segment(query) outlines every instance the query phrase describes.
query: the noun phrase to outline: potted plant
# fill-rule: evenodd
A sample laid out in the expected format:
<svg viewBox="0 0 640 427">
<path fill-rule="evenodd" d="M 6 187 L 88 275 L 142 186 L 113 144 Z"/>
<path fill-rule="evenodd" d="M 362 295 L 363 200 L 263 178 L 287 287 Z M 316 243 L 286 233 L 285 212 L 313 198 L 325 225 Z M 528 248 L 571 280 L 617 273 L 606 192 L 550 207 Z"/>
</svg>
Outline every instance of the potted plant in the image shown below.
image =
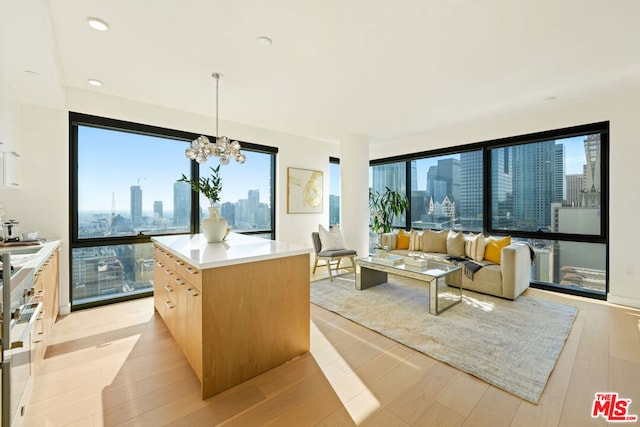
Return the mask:
<svg viewBox="0 0 640 427">
<path fill-rule="evenodd" d="M 192 190 L 202 194 L 209 200 L 210 207 L 208 207 L 209 217 L 202 220 L 202 231 L 206 239 L 210 243 L 217 243 L 223 241 L 229 231 L 226 219 L 220 216 L 220 207 L 215 205 L 221 200 L 220 195 L 222 188 L 222 179 L 219 174 L 220 164 L 216 168 L 210 167 L 212 174 L 208 177 L 201 177 L 197 180 L 190 180 L 183 174 L 176 182 L 185 182 L 189 184 Z"/>
<path fill-rule="evenodd" d="M 384 249 L 380 244 L 380 237 L 382 233 L 387 233 L 392 231 L 392 222 L 394 217 L 401 215 L 409 208 L 409 201 L 406 195 L 402 194 L 390 189 L 389 187 L 385 187 L 385 191 L 382 193 L 369 188 L 369 207 L 372 218 L 372 231 L 378 235 L 378 243 L 374 249 Z"/>
</svg>

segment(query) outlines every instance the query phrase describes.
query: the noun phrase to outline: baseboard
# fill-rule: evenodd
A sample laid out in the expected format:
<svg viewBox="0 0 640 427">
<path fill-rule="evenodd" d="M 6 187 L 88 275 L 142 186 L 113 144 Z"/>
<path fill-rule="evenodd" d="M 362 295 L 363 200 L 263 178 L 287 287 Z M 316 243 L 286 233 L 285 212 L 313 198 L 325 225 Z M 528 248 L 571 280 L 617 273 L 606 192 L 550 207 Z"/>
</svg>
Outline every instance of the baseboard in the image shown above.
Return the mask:
<svg viewBox="0 0 640 427">
<path fill-rule="evenodd" d="M 614 304 L 622 305 L 636 308 L 640 308 L 640 299 L 613 295 L 609 293 L 607 297 L 607 302 Z"/>
<path fill-rule="evenodd" d="M 70 303 L 65 303 L 67 304 L 61 305 L 59 307 L 59 315 L 66 315 L 70 314 L 70 307 L 71 307 Z"/>
</svg>

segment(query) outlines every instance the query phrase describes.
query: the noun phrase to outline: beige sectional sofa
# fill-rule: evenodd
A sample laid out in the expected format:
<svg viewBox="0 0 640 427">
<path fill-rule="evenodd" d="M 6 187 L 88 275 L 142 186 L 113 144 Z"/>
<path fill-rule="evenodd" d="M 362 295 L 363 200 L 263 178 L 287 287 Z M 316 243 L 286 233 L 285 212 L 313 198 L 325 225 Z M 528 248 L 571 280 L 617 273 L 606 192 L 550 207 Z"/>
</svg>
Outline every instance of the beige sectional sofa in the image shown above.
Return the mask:
<svg viewBox="0 0 640 427">
<path fill-rule="evenodd" d="M 453 263 L 446 256 L 464 258 L 483 266 L 472 274 L 462 274 L 462 288 L 514 300 L 529 287 L 531 273 L 531 255 L 529 246 L 520 242 L 510 242 L 510 238 L 487 238 L 481 233 L 477 234 L 456 232 L 449 230 L 436 231 L 432 230 L 412 230 L 408 232 L 403 230 L 381 234 L 380 244 L 386 247 L 390 253 L 405 256 L 415 256 L 447 263 Z"/>
</svg>

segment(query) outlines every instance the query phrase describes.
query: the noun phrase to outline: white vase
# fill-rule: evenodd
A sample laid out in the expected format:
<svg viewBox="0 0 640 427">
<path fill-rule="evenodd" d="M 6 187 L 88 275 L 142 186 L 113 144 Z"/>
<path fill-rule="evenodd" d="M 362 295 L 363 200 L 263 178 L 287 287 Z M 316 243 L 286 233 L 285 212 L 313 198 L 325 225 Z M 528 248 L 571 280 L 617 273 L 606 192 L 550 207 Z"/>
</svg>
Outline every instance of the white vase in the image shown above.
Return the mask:
<svg viewBox="0 0 640 427">
<path fill-rule="evenodd" d="M 209 217 L 202 219 L 202 231 L 208 243 L 218 243 L 223 241 L 227 234 L 227 220 L 220 216 L 220 207 L 208 207 Z"/>
</svg>

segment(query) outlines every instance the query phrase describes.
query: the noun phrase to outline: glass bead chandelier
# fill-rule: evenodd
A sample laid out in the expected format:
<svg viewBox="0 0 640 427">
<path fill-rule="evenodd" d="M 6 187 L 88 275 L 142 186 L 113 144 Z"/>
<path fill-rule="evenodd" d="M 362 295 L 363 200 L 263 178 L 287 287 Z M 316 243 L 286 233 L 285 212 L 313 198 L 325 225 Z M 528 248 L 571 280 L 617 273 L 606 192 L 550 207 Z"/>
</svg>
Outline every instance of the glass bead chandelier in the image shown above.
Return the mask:
<svg viewBox="0 0 640 427">
<path fill-rule="evenodd" d="M 237 141 L 231 141 L 227 136 L 218 136 L 218 103 L 219 81 L 223 76 L 221 73 L 213 72 L 212 76 L 216 81 L 216 132 L 215 143 L 212 143 L 206 136 L 202 135 L 197 138 L 191 143 L 190 147 L 185 150 L 186 157 L 199 163 L 205 163 L 208 158 L 213 156 L 218 157 L 220 164 L 225 165 L 229 164 L 230 159 L 234 159 L 238 163 L 242 164 L 246 162 L 246 157 L 241 151 L 241 144 Z"/>
</svg>

